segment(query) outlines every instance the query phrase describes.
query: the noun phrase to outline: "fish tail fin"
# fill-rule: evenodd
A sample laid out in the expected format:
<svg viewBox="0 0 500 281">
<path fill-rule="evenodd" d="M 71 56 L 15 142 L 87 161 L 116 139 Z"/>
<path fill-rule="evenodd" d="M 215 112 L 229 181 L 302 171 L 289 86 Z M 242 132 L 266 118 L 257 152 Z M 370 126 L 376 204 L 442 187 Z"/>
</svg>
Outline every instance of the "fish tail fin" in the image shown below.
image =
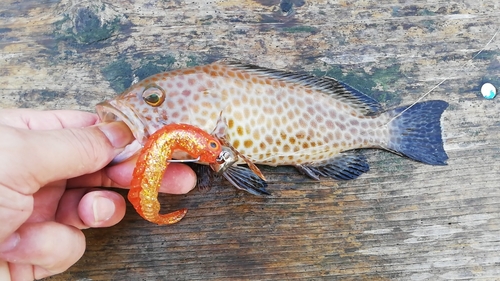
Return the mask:
<svg viewBox="0 0 500 281">
<path fill-rule="evenodd" d="M 414 104 L 413 106 L 406 106 L 387 111 L 385 114 L 389 114 L 390 122 L 388 125 L 390 133 L 390 138 L 385 148 L 408 157 L 417 161 L 432 165 L 446 165 L 446 161 L 448 157 L 443 147 L 440 119 L 443 112 L 448 106 L 447 102 L 439 100 L 433 100 Z"/>
</svg>

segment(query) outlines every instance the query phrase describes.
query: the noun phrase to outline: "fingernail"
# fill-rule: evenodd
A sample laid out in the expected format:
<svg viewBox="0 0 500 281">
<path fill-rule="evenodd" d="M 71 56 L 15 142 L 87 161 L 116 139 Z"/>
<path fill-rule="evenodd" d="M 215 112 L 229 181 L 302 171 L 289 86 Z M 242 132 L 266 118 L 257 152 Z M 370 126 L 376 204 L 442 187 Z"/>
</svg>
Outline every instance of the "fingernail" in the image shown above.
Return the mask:
<svg viewBox="0 0 500 281">
<path fill-rule="evenodd" d="M 115 205 L 113 201 L 107 198 L 99 196 L 97 196 L 94 200 L 93 204 L 94 222 L 97 224 L 104 222 L 108 220 L 112 217 L 115 212 Z"/>
<path fill-rule="evenodd" d="M 113 122 L 109 123 L 104 123 L 97 126 L 105 135 L 111 143 L 113 147 L 118 148 L 123 148 L 127 145 L 132 142 L 134 138 L 132 133 L 128 127 L 122 122 Z"/>
<path fill-rule="evenodd" d="M 0 244 L 0 253 L 2 253 L 10 251 L 15 248 L 18 244 L 20 240 L 20 235 L 16 232 L 12 234 L 6 239 L 6 240 L 1 243 Z"/>
</svg>

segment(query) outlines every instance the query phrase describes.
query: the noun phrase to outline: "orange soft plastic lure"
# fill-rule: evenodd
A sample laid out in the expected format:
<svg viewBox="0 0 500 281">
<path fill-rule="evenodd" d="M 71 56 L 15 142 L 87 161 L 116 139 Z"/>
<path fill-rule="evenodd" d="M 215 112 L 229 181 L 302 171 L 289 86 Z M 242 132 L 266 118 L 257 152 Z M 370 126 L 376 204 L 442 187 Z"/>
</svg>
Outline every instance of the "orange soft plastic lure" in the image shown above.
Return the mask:
<svg viewBox="0 0 500 281">
<path fill-rule="evenodd" d="M 186 124 L 169 124 L 160 129 L 150 136 L 140 153 L 134 171 L 128 198 L 136 210 L 144 219 L 157 224 L 172 224 L 178 222 L 186 215 L 188 209 L 183 209 L 162 215 L 159 214 L 160 208 L 160 204 L 157 198 L 162 178 L 174 151 L 179 150 L 183 151 L 200 162 L 205 163 L 215 163 L 222 149 L 219 141 L 214 137 L 197 127 Z"/>
</svg>

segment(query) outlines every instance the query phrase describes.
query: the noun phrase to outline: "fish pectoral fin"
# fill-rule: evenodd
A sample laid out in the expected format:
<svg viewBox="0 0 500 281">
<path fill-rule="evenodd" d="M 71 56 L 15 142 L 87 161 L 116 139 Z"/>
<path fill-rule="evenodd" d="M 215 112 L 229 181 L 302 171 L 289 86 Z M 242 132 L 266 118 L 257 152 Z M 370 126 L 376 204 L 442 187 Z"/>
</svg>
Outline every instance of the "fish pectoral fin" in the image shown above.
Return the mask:
<svg viewBox="0 0 500 281">
<path fill-rule="evenodd" d="M 320 163 L 296 165 L 296 168 L 302 173 L 315 180 L 319 180 L 319 176 L 328 177 L 337 180 L 347 180 L 354 179 L 358 177 L 369 170 L 369 166 L 366 157 L 361 154 L 357 153 L 355 154 L 341 154 L 335 157 Z"/>
<path fill-rule="evenodd" d="M 222 174 L 232 185 L 241 190 L 243 190 L 255 195 L 261 196 L 266 195 L 271 195 L 266 189 L 267 185 L 266 181 L 262 179 L 251 170 L 245 167 L 235 165 L 230 167 Z"/>
</svg>

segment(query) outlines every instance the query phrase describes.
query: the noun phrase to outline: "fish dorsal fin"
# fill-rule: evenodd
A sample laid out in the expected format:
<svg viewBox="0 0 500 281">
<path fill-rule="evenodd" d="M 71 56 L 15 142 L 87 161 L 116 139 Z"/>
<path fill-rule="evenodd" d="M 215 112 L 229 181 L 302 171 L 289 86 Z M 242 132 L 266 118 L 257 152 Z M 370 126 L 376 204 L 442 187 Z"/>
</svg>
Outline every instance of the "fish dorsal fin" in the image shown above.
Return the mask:
<svg viewBox="0 0 500 281">
<path fill-rule="evenodd" d="M 359 111 L 362 115 L 378 115 L 382 110 L 380 104 L 375 100 L 352 87 L 331 77 L 318 77 L 308 74 L 290 72 L 265 68 L 250 64 L 247 64 L 232 60 L 223 60 L 216 63 L 237 68 L 251 73 L 298 84 L 320 91 L 350 105 Z"/>
</svg>

